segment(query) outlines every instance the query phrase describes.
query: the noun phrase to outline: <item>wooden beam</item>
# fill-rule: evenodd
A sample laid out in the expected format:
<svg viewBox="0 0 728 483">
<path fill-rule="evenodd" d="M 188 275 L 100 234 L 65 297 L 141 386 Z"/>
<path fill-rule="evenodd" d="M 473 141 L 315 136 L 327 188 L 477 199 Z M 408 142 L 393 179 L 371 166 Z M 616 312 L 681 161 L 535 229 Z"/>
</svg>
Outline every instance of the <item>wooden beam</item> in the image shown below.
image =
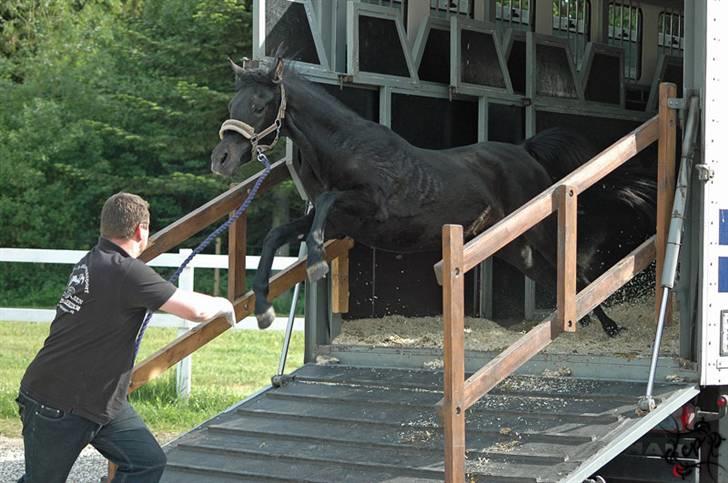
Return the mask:
<svg viewBox="0 0 728 483">
<path fill-rule="evenodd" d="M 463 228 L 459 225 L 444 225 L 442 231 L 442 249 L 444 265 L 445 282 L 443 286 L 444 357 L 444 402 L 441 412 L 445 436 L 445 481 L 449 483 L 455 482 L 459 483 L 464 481 L 465 473 L 465 408 L 463 404 L 464 388 L 464 272 L 462 267 L 463 245 Z"/>
<path fill-rule="evenodd" d="M 468 409 L 484 395 L 504 379 L 509 376 L 525 363 L 542 350 L 557 336 L 552 333 L 560 330 L 559 324 L 551 324 L 555 320 L 553 315 L 536 326 L 471 376 L 465 383 L 464 409 Z"/>
<path fill-rule="evenodd" d="M 576 280 L 577 266 L 576 262 L 577 254 L 577 195 L 573 187 L 566 185 L 562 185 L 556 192 L 559 204 L 558 215 L 557 282 L 557 323 L 561 331 L 576 332 Z"/>
<path fill-rule="evenodd" d="M 134 367 L 129 392 L 133 391 L 160 375 L 167 369 L 230 328 L 225 318 L 218 318 L 196 326 Z M 272 277 L 270 283 L 269 300 L 276 297 L 299 282 L 306 278 L 305 268 L 307 260 L 303 259 Z M 329 241 L 325 245 L 326 261 L 330 260 L 348 252 L 354 243 L 351 239 Z M 255 298 L 252 290 L 234 302 L 236 315 L 239 320 L 253 313 Z"/>
<path fill-rule="evenodd" d="M 464 394 L 464 409 L 469 408 L 494 387 L 542 350 L 558 335 L 560 325 L 555 322 L 555 313 L 548 317 L 495 358 L 471 376 L 465 383 Z M 576 316 L 577 320 L 590 312 L 618 289 L 649 265 L 655 256 L 655 237 L 653 236 L 638 247 L 578 294 L 576 300 Z M 444 397 L 437 405 L 444 406 L 445 402 Z"/>
<path fill-rule="evenodd" d="M 243 213 L 239 218 L 230 225 L 228 236 L 228 278 L 227 289 L 228 299 L 232 301 L 242 296 L 246 290 L 246 270 L 247 238 L 247 213 Z"/>
<path fill-rule="evenodd" d="M 556 210 L 553 193 L 560 184 L 572 185 L 578 195 L 642 150 L 658 138 L 658 116 L 655 116 L 619 140 L 556 184 L 547 189 L 520 208 L 509 215 L 486 231 L 469 241 L 464 248 L 464 268 L 466 272 L 499 250 Z M 438 282 L 441 283 L 442 259 L 434 267 Z"/>
<path fill-rule="evenodd" d="M 675 110 L 668 107 L 668 99 L 677 97 L 677 88 L 675 84 L 669 83 L 661 83 L 659 89 L 659 125 L 658 156 L 657 190 L 656 263 L 656 294 L 655 301 L 656 321 L 658 320 L 663 290 L 661 283 L 661 278 L 664 266 L 664 261 L 675 192 L 676 134 L 677 115 Z M 668 298 L 667 310 L 665 320 L 669 323 L 671 319 L 671 305 Z"/>
<path fill-rule="evenodd" d="M 225 192 L 156 233 L 150 238 L 148 248 L 139 256 L 140 260 L 147 262 L 159 255 L 168 251 L 223 217 L 228 213 L 241 205 L 244 200 L 246 190 L 250 189 L 261 175 L 261 171 L 233 188 Z M 279 160 L 271 166 L 271 171 L 262 184 L 259 190 L 258 195 L 266 191 L 275 185 L 289 177 L 289 173 L 284 160 Z"/>
<path fill-rule="evenodd" d="M 349 312 L 349 257 L 347 252 L 341 256 L 332 260 L 331 265 L 332 278 L 331 282 L 332 296 L 332 313 L 340 314 Z"/>
</svg>

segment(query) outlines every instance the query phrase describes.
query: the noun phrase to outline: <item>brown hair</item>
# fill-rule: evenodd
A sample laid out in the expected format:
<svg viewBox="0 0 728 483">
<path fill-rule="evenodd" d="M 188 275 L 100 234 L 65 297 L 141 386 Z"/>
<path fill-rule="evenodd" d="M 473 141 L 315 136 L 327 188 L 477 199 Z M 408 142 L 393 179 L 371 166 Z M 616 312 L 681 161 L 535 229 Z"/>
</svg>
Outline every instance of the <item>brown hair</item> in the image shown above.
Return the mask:
<svg viewBox="0 0 728 483">
<path fill-rule="evenodd" d="M 101 214 L 100 229 L 101 236 L 108 239 L 131 239 L 137 226 L 142 223 L 149 223 L 150 218 L 149 211 L 149 204 L 139 196 L 131 193 L 119 192 L 108 198 L 104 204 Z"/>
</svg>

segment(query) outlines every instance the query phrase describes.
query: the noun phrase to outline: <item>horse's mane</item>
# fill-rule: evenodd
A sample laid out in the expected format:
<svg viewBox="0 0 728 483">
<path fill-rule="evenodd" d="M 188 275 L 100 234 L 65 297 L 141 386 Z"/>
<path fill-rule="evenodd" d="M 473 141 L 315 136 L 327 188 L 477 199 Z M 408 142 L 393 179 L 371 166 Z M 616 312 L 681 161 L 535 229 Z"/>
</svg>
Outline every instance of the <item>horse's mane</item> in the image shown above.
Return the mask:
<svg viewBox="0 0 728 483">
<path fill-rule="evenodd" d="M 292 88 L 312 101 L 311 105 L 321 109 L 321 114 L 327 117 L 351 122 L 355 120 L 364 120 L 361 116 L 319 86 L 302 76 L 289 64 L 284 64 L 282 77 L 287 88 Z M 236 77 L 235 89 L 238 90 L 252 83 L 261 84 L 272 87 L 276 85 L 274 78 L 275 65 L 269 67 L 263 66 L 257 69 L 249 69 L 241 76 Z M 348 124 L 342 124 L 340 128 L 345 129 Z"/>
</svg>

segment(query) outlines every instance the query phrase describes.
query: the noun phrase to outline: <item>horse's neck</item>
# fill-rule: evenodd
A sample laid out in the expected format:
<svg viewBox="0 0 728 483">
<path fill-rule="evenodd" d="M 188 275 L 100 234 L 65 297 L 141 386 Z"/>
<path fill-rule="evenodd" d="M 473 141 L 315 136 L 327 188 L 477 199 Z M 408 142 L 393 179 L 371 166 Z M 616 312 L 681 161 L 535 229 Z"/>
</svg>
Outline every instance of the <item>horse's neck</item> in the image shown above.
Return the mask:
<svg viewBox="0 0 728 483">
<path fill-rule="evenodd" d="M 345 128 L 354 134 L 356 123 L 366 123 L 365 120 L 355 115 L 323 93 L 319 88 L 302 79 L 294 79 L 285 85 L 288 97 L 287 102 L 288 106 L 284 126 L 284 134 L 290 137 L 301 150 L 304 160 L 325 185 L 328 180 L 328 160 L 339 158 L 336 163 L 342 163 L 346 161 L 337 156 L 337 147 L 331 142 L 333 133 Z"/>
</svg>

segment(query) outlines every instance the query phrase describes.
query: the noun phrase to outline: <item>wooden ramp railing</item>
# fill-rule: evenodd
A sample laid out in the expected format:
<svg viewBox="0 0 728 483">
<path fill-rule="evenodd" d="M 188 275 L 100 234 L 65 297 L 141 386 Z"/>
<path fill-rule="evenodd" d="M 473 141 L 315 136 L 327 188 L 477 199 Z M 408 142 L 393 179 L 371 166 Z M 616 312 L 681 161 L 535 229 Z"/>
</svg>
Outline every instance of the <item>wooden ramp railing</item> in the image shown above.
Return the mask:
<svg viewBox="0 0 728 483">
<path fill-rule="evenodd" d="M 139 258 L 146 262 L 171 249 L 219 220 L 240 206 L 262 173 L 258 173 L 249 178 L 163 229 L 150 238 L 149 245 Z M 134 367 L 129 392 L 132 392 L 160 375 L 165 371 L 230 328 L 225 318 L 219 318 L 196 326 L 150 356 Z M 245 271 L 245 235 L 246 223 L 244 214 L 230 227 L 229 250 L 228 296 L 233 303 L 238 320 L 252 314 L 254 309 L 255 297 L 251 290 L 245 294 L 244 277 L 234 275 Z M 348 294 L 348 274 L 342 272 L 348 269 L 348 253 L 353 245 L 353 239 L 345 239 L 326 242 L 325 247 L 326 261 L 337 261 L 332 267 L 332 276 L 336 284 L 334 291 L 339 294 Z M 271 300 L 304 280 L 306 275 L 304 258 L 271 278 L 268 296 Z M 284 159 L 271 165 L 271 171 L 259 188 L 258 195 L 262 194 L 289 176 Z M 108 481 L 112 480 L 116 470 L 114 463 L 109 463 Z M 340 302 L 339 306 L 346 308 L 346 303 Z"/>
<path fill-rule="evenodd" d="M 194 327 L 134 367 L 129 391 L 132 392 L 156 377 L 164 371 L 230 328 L 227 321 L 221 317 Z M 270 279 L 269 300 L 276 297 L 306 278 L 306 260 L 302 259 L 274 276 Z M 340 257 L 346 257 L 353 244 L 353 240 L 348 239 L 328 241 L 325 246 L 326 261 L 330 261 Z M 239 320 L 253 313 L 255 299 L 254 292 L 250 291 L 233 301 L 237 318 Z"/>
<path fill-rule="evenodd" d="M 463 482 L 465 477 L 465 411 L 498 384 L 544 348 L 563 331 L 576 331 L 576 321 L 588 313 L 641 271 L 657 256 L 657 266 L 661 268 L 674 190 L 676 115 L 668 106 L 668 98 L 676 96 L 676 85 L 663 83 L 660 87 L 660 105 L 658 114 L 488 230 L 464 245 L 462 225 L 447 225 L 443 227 L 443 259 L 434 266 L 438 280 L 443 286 L 444 356 L 444 398 L 438 403 L 445 431 L 445 477 L 447 482 Z M 464 275 L 470 270 L 553 213 L 558 211 L 557 310 L 465 381 L 464 369 Z M 650 238 L 583 290 L 576 295 L 576 245 L 577 199 L 579 194 L 613 171 L 658 139 L 658 192 L 657 235 Z"/>
</svg>

